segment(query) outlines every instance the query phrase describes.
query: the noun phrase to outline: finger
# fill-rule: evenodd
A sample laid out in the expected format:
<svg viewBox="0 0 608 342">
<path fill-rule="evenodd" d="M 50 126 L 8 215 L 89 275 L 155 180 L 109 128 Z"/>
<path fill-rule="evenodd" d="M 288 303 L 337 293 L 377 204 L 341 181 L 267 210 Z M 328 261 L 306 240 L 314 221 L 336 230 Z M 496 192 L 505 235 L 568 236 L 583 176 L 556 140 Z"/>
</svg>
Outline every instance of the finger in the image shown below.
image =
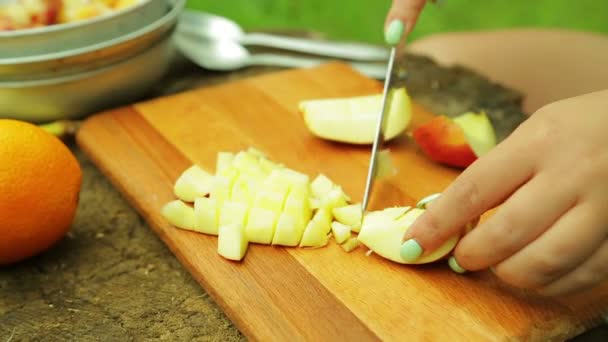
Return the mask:
<svg viewBox="0 0 608 342">
<path fill-rule="evenodd" d="M 533 241 L 550 227 L 566 212 L 573 206 L 576 200 L 575 189 L 567 185 L 555 186 L 555 178 L 547 173 L 540 173 L 516 191 L 497 211 L 494 215 L 474 229 L 461 240 L 455 250 L 454 255 L 459 265 L 464 269 L 474 271 L 488 268 L 497 264 L 511 256 Z"/>
<path fill-rule="evenodd" d="M 441 246 L 445 241 L 456 234 L 460 233 L 465 225 L 501 202 L 532 177 L 534 170 L 534 160 L 527 151 L 525 145 L 518 139 L 508 138 L 466 169 L 462 173 L 442 194 L 428 206 L 426 211 L 416 220 L 403 237 L 408 245 L 403 249 L 411 249 L 426 254 Z M 412 252 L 409 256 L 405 256 L 405 260 L 417 259 L 420 255 Z"/>
<path fill-rule="evenodd" d="M 385 23 L 385 39 L 388 44 L 393 45 L 397 45 L 412 30 L 416 23 L 420 13 L 425 6 L 426 0 L 393 0 L 392 5 L 387 15 Z"/>
<path fill-rule="evenodd" d="M 541 290 L 541 293 L 548 296 L 566 295 L 576 292 L 590 289 L 608 279 L 608 241 L 605 239 L 600 248 L 596 250 L 594 254 L 579 267 Z"/>
<path fill-rule="evenodd" d="M 515 286 L 525 288 L 540 288 L 556 280 L 574 269 L 586 260 L 599 248 L 606 238 L 606 226 L 601 225 L 606 221 L 588 201 L 576 206 L 563 215 L 554 225 L 538 238 L 518 252 L 495 267 L 495 272 L 499 278 Z"/>
</svg>

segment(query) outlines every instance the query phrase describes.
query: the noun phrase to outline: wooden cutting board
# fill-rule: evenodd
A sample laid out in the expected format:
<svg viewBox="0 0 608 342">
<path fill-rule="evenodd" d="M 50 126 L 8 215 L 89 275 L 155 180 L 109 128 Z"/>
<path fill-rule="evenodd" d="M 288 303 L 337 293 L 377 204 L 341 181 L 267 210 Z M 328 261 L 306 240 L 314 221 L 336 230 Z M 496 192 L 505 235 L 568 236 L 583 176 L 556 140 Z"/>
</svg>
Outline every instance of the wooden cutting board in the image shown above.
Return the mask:
<svg viewBox="0 0 608 342">
<path fill-rule="evenodd" d="M 598 304 L 597 296 L 608 297 L 608 287 L 603 287 L 590 296 L 549 300 L 506 288 L 488 272 L 460 275 L 451 272 L 444 262 L 432 265 L 408 266 L 391 263 L 374 255 L 365 256 L 365 247 L 348 254 L 333 243 L 324 248 L 314 250 L 251 245 L 243 262 L 226 261 L 217 254 L 217 238 L 174 228 L 159 215 L 160 207 L 173 198 L 172 184 L 184 169 L 196 162 L 213 173 L 217 151 L 238 151 L 251 146 L 264 151 L 273 159 L 310 175 L 325 174 L 340 184 L 355 201 L 362 197 L 370 147 L 359 147 L 322 141 L 309 134 L 297 110 L 297 102 L 309 98 L 364 95 L 381 92 L 381 84 L 362 76 L 345 65 L 334 63 L 311 69 L 283 71 L 165 97 L 98 114 L 86 120 L 76 137 L 80 146 L 137 210 L 201 285 L 218 303 L 241 331 L 252 340 L 300 341 L 433 340 L 449 341 L 468 340 L 561 340 L 578 334 L 599 316 L 597 307 L 589 311 L 591 303 Z M 457 171 L 434 164 L 420 154 L 406 138 L 391 145 L 392 156 L 400 173 L 376 186 L 370 209 L 394 205 L 411 205 L 427 194 L 442 191 L 457 175 Z M 434 115 L 416 104 L 413 127 Z"/>
</svg>

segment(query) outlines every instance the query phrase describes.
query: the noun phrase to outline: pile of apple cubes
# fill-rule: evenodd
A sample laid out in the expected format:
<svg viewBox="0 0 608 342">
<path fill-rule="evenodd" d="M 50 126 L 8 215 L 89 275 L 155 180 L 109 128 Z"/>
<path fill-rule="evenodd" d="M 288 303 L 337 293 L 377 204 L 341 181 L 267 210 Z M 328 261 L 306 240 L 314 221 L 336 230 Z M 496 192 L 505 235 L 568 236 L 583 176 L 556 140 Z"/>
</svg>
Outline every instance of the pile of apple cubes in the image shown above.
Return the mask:
<svg viewBox="0 0 608 342">
<path fill-rule="evenodd" d="M 236 153 L 220 151 L 217 156 L 216 173 L 212 175 L 195 164 L 183 172 L 174 184 L 174 193 L 178 199 L 169 202 L 161 208 L 161 213 L 174 227 L 218 236 L 218 254 L 230 260 L 241 260 L 245 256 L 249 243 L 286 246 L 316 248 L 326 246 L 331 236 L 348 253 L 360 244 L 352 232 L 360 232 L 362 214 L 360 203 L 348 204 L 351 200 L 340 187 L 321 173 L 311 182 L 309 176 L 271 161 L 264 153 L 253 148 Z"/>
</svg>

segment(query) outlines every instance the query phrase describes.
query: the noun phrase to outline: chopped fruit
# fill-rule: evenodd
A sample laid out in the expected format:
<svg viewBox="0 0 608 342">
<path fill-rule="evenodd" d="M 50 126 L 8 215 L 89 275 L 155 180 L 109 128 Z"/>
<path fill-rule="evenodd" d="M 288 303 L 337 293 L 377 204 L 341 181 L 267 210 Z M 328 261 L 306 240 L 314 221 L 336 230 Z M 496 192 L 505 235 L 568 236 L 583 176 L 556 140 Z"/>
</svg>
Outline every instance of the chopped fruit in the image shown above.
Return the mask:
<svg viewBox="0 0 608 342">
<path fill-rule="evenodd" d="M 231 152 L 220 152 L 217 154 L 216 169 L 216 173 L 219 173 L 225 169 L 231 167 L 233 159 L 235 158 L 235 154 Z"/>
<path fill-rule="evenodd" d="M 453 118 L 453 121 L 460 126 L 463 131 L 467 141 L 477 157 L 480 157 L 495 147 L 497 140 L 493 126 L 485 112 L 476 113 L 472 112 L 468 112 Z"/>
<path fill-rule="evenodd" d="M 165 204 L 161 209 L 161 215 L 172 225 L 179 228 L 190 230 L 194 230 L 195 226 L 195 218 L 194 209 L 185 203 L 180 200 L 174 200 Z"/>
<path fill-rule="evenodd" d="M 310 220 L 312 216 L 312 210 L 309 203 L 308 197 L 303 194 L 296 192 L 291 192 L 288 196 L 286 200 L 284 205 L 283 212 L 288 214 L 292 216 L 300 226 L 305 227 Z"/>
<path fill-rule="evenodd" d="M 261 166 L 259 165 L 257 157 L 247 152 L 242 151 L 238 152 L 232 161 L 232 167 L 233 167 L 243 173 L 251 174 L 260 177 L 265 177 L 266 175 Z"/>
<path fill-rule="evenodd" d="M 254 156 L 260 159 L 262 158 L 266 158 L 266 154 L 261 151 L 255 148 L 251 147 L 250 146 L 247 150 L 247 151 L 249 154 Z"/>
<path fill-rule="evenodd" d="M 300 242 L 303 233 L 304 227 L 291 215 L 287 213 L 282 213 L 279 218 L 276 228 L 275 234 L 272 243 L 274 245 L 293 246 L 297 246 Z"/>
<path fill-rule="evenodd" d="M 330 232 L 331 228 L 331 213 L 324 208 L 320 208 L 315 214 L 312 219 L 308 224 L 305 229 L 304 233 L 300 242 L 300 247 L 320 247 L 325 245 L 328 241 L 329 237 L 328 233 Z"/>
<path fill-rule="evenodd" d="M 241 176 L 235 181 L 232 188 L 231 193 L 230 200 L 246 204 L 251 204 L 253 201 L 255 192 L 255 183 L 250 180 L 246 177 Z"/>
<path fill-rule="evenodd" d="M 214 178 L 214 186 L 210 195 L 211 198 L 215 198 L 217 200 L 218 206 L 222 206 L 223 202 L 230 199 L 232 194 L 232 188 L 235 181 L 238 176 L 238 172 L 234 169 L 230 168 L 226 168 L 219 172 L 217 172 Z"/>
<path fill-rule="evenodd" d="M 308 190 L 310 181 L 310 179 L 308 175 L 289 169 L 285 168 L 283 169 L 278 169 L 272 171 L 270 176 L 277 180 L 278 182 L 287 184 L 290 189 L 296 188 L 300 189 L 304 189 Z"/>
<path fill-rule="evenodd" d="M 227 225 L 234 224 L 245 226 L 247 222 L 247 218 L 249 207 L 245 204 L 238 202 L 228 200 L 223 203 L 221 207 L 219 218 L 219 223 L 218 223 L 220 227 Z"/>
<path fill-rule="evenodd" d="M 467 167 L 478 158 L 467 142 L 464 132 L 461 127 L 448 117 L 443 115 L 433 118 L 428 122 L 414 130 L 413 137 L 417 144 L 426 155 L 434 161 L 455 167 Z"/>
<path fill-rule="evenodd" d="M 218 234 L 218 254 L 227 259 L 237 261 L 242 260 L 246 253 L 249 243 L 246 237 L 245 231 L 242 225 L 236 224 L 229 224 L 229 225 L 220 226 Z"/>
<path fill-rule="evenodd" d="M 332 210 L 333 217 L 339 222 L 348 226 L 355 232 L 359 232 L 361 226 L 362 218 L 362 210 L 361 203 L 354 204 L 340 207 L 337 207 Z"/>
<path fill-rule="evenodd" d="M 217 201 L 214 199 L 204 197 L 200 198 L 197 198 L 194 203 L 194 208 L 195 224 L 194 226 L 195 230 L 207 234 L 214 235 L 218 235 L 218 223 L 219 219 Z"/>
<path fill-rule="evenodd" d="M 287 192 L 286 190 L 278 190 L 270 189 L 262 187 L 260 191 L 257 194 L 254 203 L 255 207 L 263 208 L 274 211 L 278 213 L 282 211 L 284 204 Z"/>
<path fill-rule="evenodd" d="M 265 172 L 269 174 L 274 170 L 283 168 L 283 166 L 279 164 L 277 164 L 271 161 L 266 158 L 260 158 L 259 161 L 259 163 L 262 168 Z"/>
<path fill-rule="evenodd" d="M 317 209 L 321 208 L 321 200 L 317 198 L 310 198 L 309 200 L 311 209 Z"/>
<path fill-rule="evenodd" d="M 380 179 L 386 178 L 395 175 L 397 171 L 396 170 L 391 160 L 390 156 L 390 152 L 388 149 L 386 150 L 379 151 L 378 155 L 378 159 L 377 168 L 375 174 L 375 178 Z"/>
<path fill-rule="evenodd" d="M 346 253 L 350 252 L 355 249 L 359 246 L 359 241 L 357 237 L 351 237 L 345 242 L 341 245 L 344 251 L 348 252 Z"/>
<path fill-rule="evenodd" d="M 250 210 L 245 230 L 248 241 L 255 243 L 266 244 L 270 244 L 272 241 L 275 234 L 275 229 L 277 218 L 277 212 L 262 208 L 255 208 L 255 207 Z"/>
<path fill-rule="evenodd" d="M 174 193 L 176 197 L 186 202 L 194 202 L 195 198 L 207 196 L 212 191 L 214 184 L 214 177 L 195 164 L 184 171 L 177 180 L 174 185 Z"/>
<path fill-rule="evenodd" d="M 378 120 L 382 107 L 382 94 L 344 98 L 318 99 L 299 102 L 298 108 L 302 112 L 306 127 L 316 136 L 321 138 L 340 142 L 356 144 L 371 144 L 374 138 Z M 400 135 L 409 125 L 412 115 L 411 101 L 405 87 L 394 90 L 391 94 L 389 111 L 385 120 L 386 141 L 392 139 Z"/>
<path fill-rule="evenodd" d="M 364 219 L 358 238 L 361 243 L 380 256 L 398 263 L 406 264 L 409 263 L 402 259 L 400 254 L 403 237 L 405 233 L 413 223 L 425 210 L 417 208 L 408 209 L 403 215 L 396 217 L 390 212 L 385 216 L 382 211 L 375 212 L 372 220 Z M 420 258 L 410 264 L 421 264 L 433 262 L 446 256 L 453 250 L 460 237 L 458 235 L 449 239 L 441 246 L 431 253 Z"/>
<path fill-rule="evenodd" d="M 335 185 L 328 177 L 323 174 L 319 174 L 312 182 L 310 186 L 311 186 L 312 195 L 317 198 L 321 198 L 331 191 L 335 186 Z"/>
<path fill-rule="evenodd" d="M 341 187 L 337 186 L 330 191 L 321 198 L 321 206 L 327 209 L 331 213 L 332 210 L 337 207 L 342 207 L 347 205 L 347 198 L 343 191 Z"/>
<path fill-rule="evenodd" d="M 331 228 L 334 238 L 338 244 L 342 244 L 343 243 L 351 237 L 351 228 L 348 226 L 339 222 L 335 221 L 331 223 Z"/>
</svg>

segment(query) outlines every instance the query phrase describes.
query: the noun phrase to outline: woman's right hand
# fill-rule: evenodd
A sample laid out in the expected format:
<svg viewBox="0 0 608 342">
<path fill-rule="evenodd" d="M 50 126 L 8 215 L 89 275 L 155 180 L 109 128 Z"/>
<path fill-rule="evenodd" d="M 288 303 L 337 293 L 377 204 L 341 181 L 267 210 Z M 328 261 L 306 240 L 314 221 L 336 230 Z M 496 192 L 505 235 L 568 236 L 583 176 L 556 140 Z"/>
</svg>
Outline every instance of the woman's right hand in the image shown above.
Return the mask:
<svg viewBox="0 0 608 342">
<path fill-rule="evenodd" d="M 428 0 L 393 0 L 392 5 L 387 15 L 385 22 L 385 40 L 388 45 L 399 45 L 412 30 L 416 23 L 420 13 Z"/>
</svg>

